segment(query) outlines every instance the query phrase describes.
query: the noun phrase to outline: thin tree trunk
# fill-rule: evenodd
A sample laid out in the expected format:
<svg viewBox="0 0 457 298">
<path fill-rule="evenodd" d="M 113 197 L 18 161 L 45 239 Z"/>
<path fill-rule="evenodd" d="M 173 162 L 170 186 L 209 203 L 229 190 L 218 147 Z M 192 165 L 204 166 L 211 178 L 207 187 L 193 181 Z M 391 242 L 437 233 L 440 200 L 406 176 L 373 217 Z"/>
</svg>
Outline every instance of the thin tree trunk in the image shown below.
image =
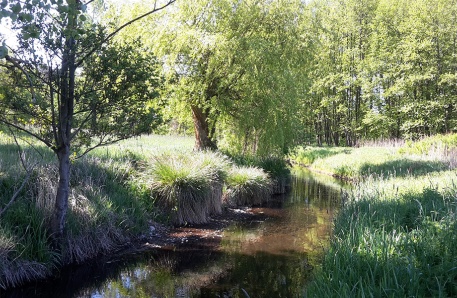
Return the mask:
<svg viewBox="0 0 457 298">
<path fill-rule="evenodd" d="M 75 38 L 69 37 L 66 42 L 62 60 L 62 66 L 60 76 L 60 102 L 58 107 L 59 111 L 57 134 L 56 140 L 57 148 L 54 150 L 57 156 L 59 165 L 59 179 L 56 196 L 54 214 L 51 225 L 53 238 L 56 245 L 60 246 L 62 238 L 64 233 L 66 218 L 68 207 L 70 173 L 71 137 L 72 122 L 74 110 L 75 90 L 75 72 L 76 68 L 75 59 Z M 74 17 L 71 23 L 69 19 L 69 28 L 76 27 L 76 17 Z"/>
<path fill-rule="evenodd" d="M 69 187 L 70 175 L 70 146 L 63 146 L 57 153 L 58 157 L 59 167 L 59 179 L 55 203 L 54 216 L 52 224 L 53 235 L 56 240 L 60 239 L 63 235 L 65 224 L 66 216 L 68 208 Z"/>
<path fill-rule="evenodd" d="M 195 132 L 195 150 L 202 150 L 209 149 L 213 150 L 218 148 L 211 138 L 210 133 L 208 122 L 208 116 L 206 112 L 201 108 L 194 105 L 191 106 Z"/>
</svg>

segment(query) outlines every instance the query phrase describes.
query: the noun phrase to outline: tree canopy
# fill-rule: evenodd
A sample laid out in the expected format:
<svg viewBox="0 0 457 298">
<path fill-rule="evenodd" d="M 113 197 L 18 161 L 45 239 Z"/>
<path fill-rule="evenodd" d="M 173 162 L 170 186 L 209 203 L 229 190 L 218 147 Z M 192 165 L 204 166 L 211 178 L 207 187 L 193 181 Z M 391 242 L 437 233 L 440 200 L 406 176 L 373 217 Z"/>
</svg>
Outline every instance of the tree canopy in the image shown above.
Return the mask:
<svg viewBox="0 0 457 298">
<path fill-rule="evenodd" d="M 2 74 L 0 81 L 0 121 L 39 140 L 54 151 L 58 160 L 59 176 L 52 229 L 54 239 L 59 238 L 63 234 L 68 204 L 71 157 L 86 153 L 93 148 L 149 130 L 152 110 L 149 103 L 157 94 L 156 59 L 150 54 L 141 50 L 142 45 L 139 40 L 126 44 L 115 42 L 113 38 L 118 32 L 132 23 L 172 4 L 175 0 L 163 1 L 155 1 L 152 7 L 115 28 L 107 28 L 88 12 L 96 2 L 76 0 L 29 0 L 25 1 L 1 1 L 0 19 L 8 18 L 19 42 L 18 47 L 10 48 L 4 41 L 0 49 L 0 66 Z"/>
</svg>

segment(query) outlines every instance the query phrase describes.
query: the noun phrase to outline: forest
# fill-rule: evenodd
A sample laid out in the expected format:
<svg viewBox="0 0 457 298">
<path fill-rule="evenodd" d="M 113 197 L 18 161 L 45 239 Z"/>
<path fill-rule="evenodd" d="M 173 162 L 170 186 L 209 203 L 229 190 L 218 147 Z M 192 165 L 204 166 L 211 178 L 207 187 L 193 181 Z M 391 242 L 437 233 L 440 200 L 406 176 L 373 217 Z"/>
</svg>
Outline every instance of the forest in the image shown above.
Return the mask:
<svg viewBox="0 0 457 298">
<path fill-rule="evenodd" d="M 436 279 L 439 290 L 430 285 L 416 293 L 422 273 L 417 272 L 417 287 L 399 293 L 455 294 L 455 257 L 448 243 L 455 243 L 455 235 L 449 227 L 455 226 L 454 197 L 443 182 L 453 189 L 457 122 L 457 0 L 166 0 L 145 1 L 85 0 L 0 0 L 0 290 L 28 281 L 49 276 L 55 268 L 86 260 L 137 237 L 151 219 L 179 225 L 208 222 L 214 214 L 222 213 L 223 205 L 258 205 L 271 194 L 285 192 L 290 164 L 304 166 L 373 189 L 382 189 L 373 180 L 406 179 L 443 172 L 443 176 L 434 177 L 438 186 L 428 185 L 424 178 L 414 191 L 422 190 L 433 200 L 445 197 L 440 216 L 418 217 L 414 225 L 431 228 L 422 237 L 445 235 L 440 243 L 444 260 L 440 278 L 430 274 L 430 280 Z M 349 195 L 355 203 L 340 213 L 352 218 L 360 204 L 373 197 L 358 190 Z M 405 218 L 416 202 L 426 205 L 419 194 L 410 200 L 407 194 L 398 198 L 396 194 L 375 194 L 373 198 L 407 200 Z M 182 145 L 185 154 L 169 147 L 187 137 L 192 137 L 194 146 Z M 339 218 L 335 230 L 343 234 L 349 229 Z M 327 285 L 331 277 L 322 273 L 316 281 Z M 161 143 L 159 135 L 173 136 L 174 140 Z M 334 241 L 329 250 L 339 251 Z M 365 152 L 355 148 L 373 146 Z M 205 207 L 192 205 L 205 200 Z M 349 285 L 345 290 L 348 297 L 352 295 Z"/>
</svg>

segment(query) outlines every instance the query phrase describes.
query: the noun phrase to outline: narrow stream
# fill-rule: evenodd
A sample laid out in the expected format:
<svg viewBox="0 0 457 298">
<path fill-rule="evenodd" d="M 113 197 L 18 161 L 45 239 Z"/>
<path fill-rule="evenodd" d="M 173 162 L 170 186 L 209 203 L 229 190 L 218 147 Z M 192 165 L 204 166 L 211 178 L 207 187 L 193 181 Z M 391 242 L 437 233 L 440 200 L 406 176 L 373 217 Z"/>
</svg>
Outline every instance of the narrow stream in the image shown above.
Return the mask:
<svg viewBox="0 0 457 298">
<path fill-rule="evenodd" d="M 129 256 L 118 260 L 101 261 L 74 268 L 68 272 L 64 272 L 59 279 L 40 283 L 4 293 L 1 297 L 131 297 L 297 297 L 301 297 L 314 268 L 318 266 L 319 258 L 327 244 L 331 231 L 333 219 L 340 203 L 342 184 L 328 177 L 319 177 L 304 170 L 293 171 L 291 190 L 289 194 L 276 197 L 265 206 L 252 210 L 265 216 L 267 220 L 238 223 L 226 229 L 216 249 L 208 250 L 181 245 L 178 249 L 153 251 Z"/>
</svg>

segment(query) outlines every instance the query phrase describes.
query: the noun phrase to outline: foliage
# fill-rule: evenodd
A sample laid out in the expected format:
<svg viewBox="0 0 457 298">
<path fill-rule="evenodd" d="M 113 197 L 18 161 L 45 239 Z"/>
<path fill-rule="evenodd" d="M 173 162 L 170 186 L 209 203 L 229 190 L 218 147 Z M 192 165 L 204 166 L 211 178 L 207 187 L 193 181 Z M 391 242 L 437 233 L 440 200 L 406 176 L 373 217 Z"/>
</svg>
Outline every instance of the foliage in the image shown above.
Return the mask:
<svg viewBox="0 0 457 298">
<path fill-rule="evenodd" d="M 164 114 L 186 124 L 192 115 L 196 134 L 197 146 L 202 148 L 218 146 L 228 149 L 267 155 L 274 151 L 286 151 L 296 132 L 295 125 L 298 115 L 296 111 L 298 95 L 301 91 L 295 80 L 301 76 L 301 38 L 296 25 L 301 17 L 300 12 L 302 8 L 300 1 L 289 1 L 285 4 L 264 1 L 261 6 L 255 1 L 244 1 L 222 0 L 214 1 L 201 0 L 190 2 L 182 1 L 160 16 L 156 16 L 139 24 L 137 30 L 151 39 L 151 49 L 163 63 L 163 75 L 167 79 L 160 105 Z M 123 17 L 132 12 L 131 7 L 125 7 Z"/>
<path fill-rule="evenodd" d="M 405 154 L 410 154 L 425 155 L 434 153 L 436 151 L 443 151 L 450 152 L 456 150 L 457 146 L 457 134 L 448 134 L 446 135 L 437 135 L 425 138 L 415 142 L 411 141 L 406 142 L 405 146 L 398 151 Z"/>
<path fill-rule="evenodd" d="M 68 208 L 70 172 L 70 160 L 78 154 L 83 155 L 95 147 L 122 139 L 149 130 L 151 107 L 146 104 L 156 95 L 152 90 L 157 87 L 157 79 L 154 75 L 155 61 L 150 55 L 141 55 L 138 42 L 130 44 L 113 43 L 113 38 L 118 32 L 130 24 L 170 5 L 175 0 L 168 0 L 108 32 L 105 26 L 97 22 L 98 18 L 95 14 L 91 17 L 87 12 L 87 7 L 92 1 L 85 3 L 73 0 L 63 1 L 50 1 L 29 0 L 25 1 L 2 1 L 0 19 L 10 18 L 12 34 L 17 36 L 18 44 L 16 48 L 8 47 L 4 41 L 0 51 L 2 77 L 0 81 L 0 122 L 35 138 L 51 149 L 59 163 L 55 207 L 51 222 L 52 236 L 56 243 L 62 240 Z"/>
<path fill-rule="evenodd" d="M 144 166 L 150 152 L 141 149 L 152 147 L 154 153 L 160 150 L 176 150 L 176 144 L 180 144 L 182 150 L 191 151 L 191 140 L 178 137 L 173 138 L 160 136 L 141 137 L 142 146 L 137 145 L 140 140 L 129 140 L 104 148 L 100 148 L 73 162 L 71 180 L 71 188 L 67 229 L 61 251 L 57 252 L 53 249 L 49 231 L 50 214 L 53 212 L 56 189 L 54 182 L 57 176 L 57 168 L 53 160 L 53 153 L 46 147 L 30 139 L 26 142 L 19 141 L 28 160 L 38 162 L 31 179 L 15 203 L 3 215 L 0 222 L 0 288 L 12 287 L 27 281 L 49 276 L 54 269 L 69 263 L 81 262 L 128 243 L 133 238 L 146 232 L 149 220 L 157 220 L 159 212 L 156 207 L 150 205 L 150 191 L 147 187 L 146 180 L 138 179 L 145 170 Z M 4 134 L 0 134 L 0 150 L 2 158 L 0 165 L 0 206 L 2 207 L 24 175 L 17 166 L 17 149 L 12 138 Z M 173 142 L 175 147 L 170 146 Z"/>
<path fill-rule="evenodd" d="M 434 134 L 455 131 L 456 95 L 454 86 L 456 81 L 455 68 L 455 56 L 456 44 L 451 36 L 455 36 L 456 6 L 454 0 L 413 1 L 371 0 L 345 0 L 343 1 L 314 1 L 309 4 L 312 12 L 309 25 L 315 46 L 310 48 L 312 57 L 309 64 L 311 84 L 308 95 L 304 99 L 306 112 L 305 121 L 306 129 L 316 136 L 317 145 L 326 144 L 354 146 L 359 139 L 395 138 L 404 138 L 415 139 Z"/>
<path fill-rule="evenodd" d="M 347 148 L 333 147 L 328 147 L 324 148 L 318 147 L 310 147 L 296 146 L 288 156 L 293 162 L 303 166 L 309 166 L 314 163 L 317 159 L 322 159 L 334 155 L 341 153 L 350 153 L 351 149 Z"/>
</svg>

